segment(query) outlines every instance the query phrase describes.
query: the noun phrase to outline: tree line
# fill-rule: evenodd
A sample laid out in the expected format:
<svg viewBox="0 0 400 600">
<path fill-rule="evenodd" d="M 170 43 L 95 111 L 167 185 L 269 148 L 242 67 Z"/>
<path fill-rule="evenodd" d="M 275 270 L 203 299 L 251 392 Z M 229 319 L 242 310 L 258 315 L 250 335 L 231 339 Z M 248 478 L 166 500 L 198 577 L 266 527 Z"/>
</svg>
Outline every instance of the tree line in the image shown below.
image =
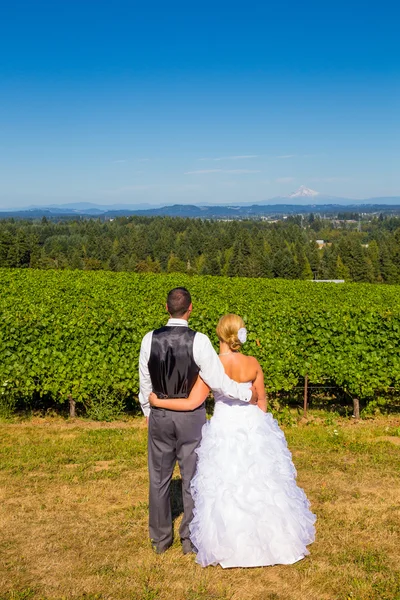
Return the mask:
<svg viewBox="0 0 400 600">
<path fill-rule="evenodd" d="M 16 221 L 12 219 L 0 221 L 0 267 L 17 268 L 99 270 L 147 272 L 161 272 L 292 279 L 344 279 L 348 281 L 382 283 L 400 283 L 400 217 L 377 217 L 361 223 L 361 227 L 341 221 L 324 219 L 312 214 L 305 218 L 297 216 L 273 222 L 259 220 L 237 221 L 213 221 L 184 218 L 156 217 L 125 217 L 107 221 L 96 220 L 65 220 L 51 222 L 44 218 L 40 221 Z"/>
</svg>

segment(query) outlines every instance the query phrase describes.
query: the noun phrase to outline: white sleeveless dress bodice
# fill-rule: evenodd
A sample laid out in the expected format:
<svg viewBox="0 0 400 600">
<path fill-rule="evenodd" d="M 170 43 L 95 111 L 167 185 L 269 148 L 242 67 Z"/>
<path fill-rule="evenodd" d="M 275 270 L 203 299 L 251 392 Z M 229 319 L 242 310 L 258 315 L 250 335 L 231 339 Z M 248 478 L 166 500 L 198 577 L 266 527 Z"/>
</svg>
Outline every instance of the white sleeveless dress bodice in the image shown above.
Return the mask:
<svg viewBox="0 0 400 600">
<path fill-rule="evenodd" d="M 316 517 L 311 513 L 306 495 L 296 484 L 296 472 L 284 435 L 277 422 L 270 413 L 264 413 L 255 405 L 228 398 L 216 393 L 214 415 L 203 427 L 201 443 L 196 451 L 198 455 L 197 469 L 191 485 L 195 506 L 193 519 L 190 525 L 191 540 L 197 551 L 196 562 L 203 566 L 219 564 L 223 567 L 254 567 L 278 564 L 293 564 L 309 553 L 306 546 L 314 541 Z M 251 383 L 242 383 L 241 386 L 251 387 Z"/>
</svg>

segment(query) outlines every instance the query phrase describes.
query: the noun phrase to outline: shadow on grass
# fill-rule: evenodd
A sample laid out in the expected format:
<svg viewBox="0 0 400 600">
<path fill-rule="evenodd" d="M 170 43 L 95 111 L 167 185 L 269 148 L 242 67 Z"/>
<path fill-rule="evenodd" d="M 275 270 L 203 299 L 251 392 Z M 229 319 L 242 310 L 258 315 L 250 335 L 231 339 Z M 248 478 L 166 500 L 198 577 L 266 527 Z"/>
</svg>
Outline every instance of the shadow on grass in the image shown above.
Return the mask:
<svg viewBox="0 0 400 600">
<path fill-rule="evenodd" d="M 182 514 L 184 509 L 183 505 L 182 488 L 182 482 L 181 478 L 175 478 L 171 480 L 171 485 L 170 492 L 171 496 L 172 518 L 173 522 Z"/>
</svg>

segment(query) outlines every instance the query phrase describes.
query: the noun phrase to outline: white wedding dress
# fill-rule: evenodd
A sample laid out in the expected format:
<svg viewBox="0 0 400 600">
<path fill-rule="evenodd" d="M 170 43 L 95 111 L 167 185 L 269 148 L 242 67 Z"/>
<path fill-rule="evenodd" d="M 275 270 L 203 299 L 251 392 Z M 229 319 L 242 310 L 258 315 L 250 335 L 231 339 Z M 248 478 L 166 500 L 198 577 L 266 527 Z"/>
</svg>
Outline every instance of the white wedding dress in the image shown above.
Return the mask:
<svg viewBox="0 0 400 600">
<path fill-rule="evenodd" d="M 295 563 L 309 553 L 306 546 L 314 541 L 316 517 L 311 513 L 306 495 L 296 484 L 296 471 L 283 433 L 270 413 L 264 413 L 257 406 L 215 395 L 215 408 L 213 418 L 203 426 L 201 443 L 197 450 L 198 458 L 197 470 L 191 484 L 192 493 L 195 503 L 194 516 L 190 526 L 191 540 L 197 551 L 196 562 L 203 566 L 220 564 L 223 568 L 236 567 L 253 567 Z"/>
</svg>

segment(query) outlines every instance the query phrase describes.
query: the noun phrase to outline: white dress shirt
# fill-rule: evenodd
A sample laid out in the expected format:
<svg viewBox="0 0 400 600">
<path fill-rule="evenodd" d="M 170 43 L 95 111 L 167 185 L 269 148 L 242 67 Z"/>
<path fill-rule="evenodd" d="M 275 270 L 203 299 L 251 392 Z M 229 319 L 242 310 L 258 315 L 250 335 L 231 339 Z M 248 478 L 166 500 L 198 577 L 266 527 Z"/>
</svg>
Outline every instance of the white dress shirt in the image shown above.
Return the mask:
<svg viewBox="0 0 400 600">
<path fill-rule="evenodd" d="M 246 402 L 250 401 L 252 394 L 251 390 L 245 388 L 228 377 L 225 372 L 223 366 L 208 337 L 204 334 L 196 332 L 193 344 L 193 353 L 194 361 L 200 369 L 199 375 L 212 390 L 233 399 L 238 399 Z M 140 387 L 139 400 L 144 414 L 147 418 L 150 413 L 149 395 L 152 391 L 152 385 L 148 365 L 151 349 L 153 332 L 151 331 L 146 334 L 142 340 L 139 361 L 139 369 Z M 180 326 L 187 327 L 188 323 L 185 319 L 170 318 L 167 323 L 167 326 Z"/>
</svg>

